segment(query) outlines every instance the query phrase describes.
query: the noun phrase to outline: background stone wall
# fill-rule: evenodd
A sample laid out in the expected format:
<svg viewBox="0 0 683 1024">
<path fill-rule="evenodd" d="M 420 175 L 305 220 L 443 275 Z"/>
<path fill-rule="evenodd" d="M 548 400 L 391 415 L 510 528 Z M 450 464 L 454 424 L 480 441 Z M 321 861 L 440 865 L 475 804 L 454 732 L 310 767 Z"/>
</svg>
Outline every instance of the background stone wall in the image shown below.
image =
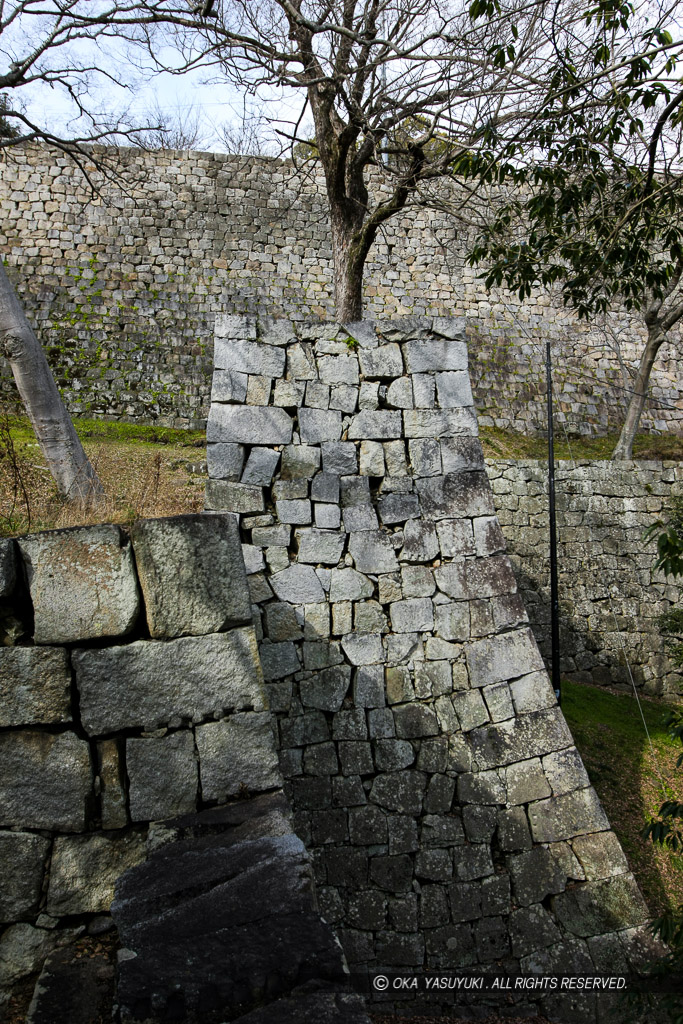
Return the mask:
<svg viewBox="0 0 683 1024">
<path fill-rule="evenodd" d="M 277 790 L 281 784 L 271 718 L 267 707 L 235 517 L 187 516 L 137 522 L 129 535 L 116 525 L 54 531 L 0 542 L 0 876 L 0 1006 L 4 989 L 41 965 L 48 952 L 85 931 L 106 930 L 116 878 L 174 835 L 171 827 L 152 824 L 225 804 L 247 794 Z"/>
<path fill-rule="evenodd" d="M 561 669 L 569 678 L 632 689 L 626 658 L 639 688 L 672 698 L 683 694 L 683 676 L 672 667 L 656 620 L 682 600 L 682 586 L 652 570 L 657 545 L 643 542 L 643 532 L 664 514 L 672 499 L 683 495 L 683 473 L 679 463 L 641 462 L 616 463 L 606 462 L 556 463 L 559 590 L 561 622 Z M 547 665 L 550 658 L 550 622 L 547 463 L 486 460 L 497 513 L 523 600 Z"/>
<path fill-rule="evenodd" d="M 304 319 L 330 316 L 332 289 L 331 251 L 322 178 L 315 168 L 298 175 L 287 161 L 192 152 L 108 151 L 123 177 L 121 184 L 106 182 L 96 200 L 75 167 L 62 155 L 34 145 L 4 155 L 0 187 L 0 244 L 9 272 L 44 345 L 70 409 L 75 413 L 185 425 L 202 425 L 207 415 L 215 315 L 225 310 Z M 366 315 L 381 318 L 410 314 L 466 317 L 473 389 L 481 422 L 534 432 L 545 424 L 545 340 L 554 340 L 558 409 L 571 431 L 603 430 L 620 422 L 627 379 L 623 367 L 636 359 L 640 328 L 625 316 L 614 317 L 607 332 L 580 323 L 545 293 L 537 292 L 523 303 L 505 289 L 486 293 L 473 268 L 464 267 L 453 223 L 441 214 L 418 205 L 386 224 L 366 264 Z M 645 426 L 676 428 L 682 417 L 676 334 L 659 357 Z M 1 400 L 13 405 L 17 395 L 5 369 L 0 385 Z"/>
<path fill-rule="evenodd" d="M 634 957 L 645 937 L 646 908 L 581 762 L 545 672 L 513 575 L 487 481 L 467 370 L 467 349 L 456 322 L 443 319 L 311 326 L 283 321 L 259 333 L 255 319 L 229 315 L 218 317 L 208 445 L 207 509 L 238 513 L 269 702 L 278 719 L 281 767 L 294 808 L 297 831 L 313 854 L 322 914 L 337 930 L 352 970 L 469 968 L 529 972 L 614 970 Z M 560 1020 L 594 1020 L 598 1005 L 592 995 L 579 1007 L 559 1004 L 550 994 L 540 1002 Z"/>
</svg>

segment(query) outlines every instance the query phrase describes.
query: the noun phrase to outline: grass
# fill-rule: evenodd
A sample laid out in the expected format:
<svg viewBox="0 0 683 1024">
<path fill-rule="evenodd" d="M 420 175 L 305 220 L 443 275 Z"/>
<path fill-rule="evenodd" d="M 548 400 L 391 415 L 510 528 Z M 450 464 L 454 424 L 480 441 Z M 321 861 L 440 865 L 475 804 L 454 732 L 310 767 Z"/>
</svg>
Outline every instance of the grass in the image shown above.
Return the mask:
<svg viewBox="0 0 683 1024">
<path fill-rule="evenodd" d="M 681 745 L 669 737 L 665 724 L 668 708 L 656 699 L 639 698 L 652 743 L 650 747 L 637 702 L 633 696 L 613 693 L 606 689 L 565 682 L 562 691 L 562 708 L 592 782 L 601 800 L 611 824 L 619 839 L 651 912 L 655 917 L 667 908 L 683 904 L 683 858 L 658 849 L 640 834 L 648 818 L 656 814 L 661 803 L 674 794 L 683 795 L 683 771 L 675 767 Z"/>
<path fill-rule="evenodd" d="M 480 435 L 485 457 L 490 458 L 521 459 L 547 459 L 547 439 L 542 436 L 530 436 L 492 427 L 480 427 Z M 618 440 L 618 434 L 593 437 L 570 435 L 568 440 L 563 431 L 558 431 L 555 438 L 554 450 L 556 460 L 609 460 Z M 634 459 L 683 461 L 683 435 L 671 434 L 638 434 L 635 439 L 633 451 Z"/>
<path fill-rule="evenodd" d="M 203 432 L 176 430 L 105 421 L 75 420 L 76 429 L 104 487 L 104 499 L 91 509 L 72 507 L 59 496 L 27 419 L 6 419 L 0 422 L 0 536 L 12 536 L 30 532 L 100 522 L 131 522 L 137 518 L 162 516 L 202 511 L 206 477 L 195 471 L 205 459 L 205 438 Z"/>
</svg>

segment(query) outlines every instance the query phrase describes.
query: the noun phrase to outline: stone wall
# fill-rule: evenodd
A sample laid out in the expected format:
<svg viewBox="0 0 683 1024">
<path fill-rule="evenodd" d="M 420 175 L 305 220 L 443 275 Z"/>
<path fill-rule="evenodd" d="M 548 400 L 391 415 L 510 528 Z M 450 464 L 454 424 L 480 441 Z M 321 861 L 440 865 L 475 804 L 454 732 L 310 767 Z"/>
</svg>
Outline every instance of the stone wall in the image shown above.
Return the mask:
<svg viewBox="0 0 683 1024">
<path fill-rule="evenodd" d="M 640 461 L 617 464 L 607 462 L 556 463 L 559 592 L 561 623 L 561 669 L 568 678 L 631 689 L 629 664 L 636 684 L 646 692 L 674 698 L 683 694 L 683 676 L 671 663 L 657 624 L 658 617 L 681 603 L 682 587 L 653 569 L 657 544 L 643 541 L 643 532 L 664 515 L 672 499 L 683 495 L 683 471 L 678 463 Z M 550 622 L 547 463 L 486 460 L 497 513 L 520 590 L 535 635 L 547 664 L 550 658 Z"/>
<path fill-rule="evenodd" d="M 70 409 L 75 413 L 183 425 L 202 425 L 207 416 L 215 314 L 229 310 L 290 317 L 300 321 L 330 315 L 332 290 L 331 251 L 322 176 L 314 169 L 297 175 L 289 162 L 192 152 L 107 151 L 122 183 L 106 182 L 96 200 L 74 166 L 62 154 L 32 146 L 4 154 L 0 188 L 0 244 L 9 272 L 44 345 Z M 417 206 L 385 224 L 367 263 L 365 297 L 367 316 L 383 318 L 409 314 L 466 317 L 473 388 L 481 422 L 533 432 L 545 424 L 545 340 L 554 339 L 559 410 L 571 430 L 591 432 L 619 423 L 627 380 L 621 365 L 633 365 L 643 330 L 625 315 L 612 319 L 607 334 L 596 325 L 586 326 L 540 291 L 522 303 L 506 289 L 485 292 L 475 269 L 465 267 L 453 224 L 440 213 Z M 645 425 L 667 430 L 681 425 L 681 394 L 675 337 L 658 358 Z M 16 403 L 16 390 L 4 370 L 0 393 L 5 404 Z"/>
<path fill-rule="evenodd" d="M 157 822 L 228 804 L 247 794 L 274 791 L 281 785 L 271 717 L 268 712 L 237 528 L 232 516 L 184 516 L 137 522 L 129 533 L 112 525 L 61 530 L 0 541 L 0 869 L 0 1005 L 4 989 L 40 966 L 48 953 L 83 932 L 106 930 L 116 878 L 174 835 Z"/>
<path fill-rule="evenodd" d="M 467 349 L 456 322 L 443 319 L 313 326 L 280 321 L 259 334 L 254 318 L 218 317 L 208 444 L 207 509 L 238 513 L 269 702 L 278 719 L 281 768 L 293 803 L 297 831 L 312 852 L 323 913 L 337 930 L 352 970 L 465 969 L 531 972 L 613 970 L 632 959 L 645 940 L 646 908 L 586 773 L 551 688 L 518 592 L 486 477 L 467 369 Z M 597 1003 L 592 995 L 577 1007 L 544 994 L 540 1004 L 558 1020 L 595 1019 Z"/>
</svg>

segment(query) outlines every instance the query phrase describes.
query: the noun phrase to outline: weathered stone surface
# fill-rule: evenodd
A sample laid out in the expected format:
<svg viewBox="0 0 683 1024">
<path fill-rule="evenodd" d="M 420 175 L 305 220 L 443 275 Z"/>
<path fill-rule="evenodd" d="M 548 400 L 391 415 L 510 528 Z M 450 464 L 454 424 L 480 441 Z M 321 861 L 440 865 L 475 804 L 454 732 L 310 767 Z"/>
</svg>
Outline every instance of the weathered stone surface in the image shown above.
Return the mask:
<svg viewBox="0 0 683 1024">
<path fill-rule="evenodd" d="M 296 531 L 299 547 L 297 558 L 300 563 L 307 564 L 337 565 L 343 553 L 345 542 L 344 534 L 328 530 L 308 529 Z"/>
<path fill-rule="evenodd" d="M 398 773 L 390 773 L 379 775 L 374 779 L 369 796 L 371 801 L 389 810 L 397 811 L 403 814 L 416 815 L 422 811 L 422 802 L 426 787 L 427 777 L 421 772 L 405 770 Z"/>
<path fill-rule="evenodd" d="M 332 603 L 344 601 L 356 601 L 372 597 L 374 590 L 373 584 L 365 575 L 352 569 L 333 569 L 330 576 L 330 585 L 329 598 Z"/>
<path fill-rule="evenodd" d="M 49 931 L 26 923 L 17 923 L 6 929 L 0 938 L 0 991 L 32 973 L 40 968 L 46 956 L 57 947 L 73 940 L 76 934 L 76 929 L 62 929 Z"/>
<path fill-rule="evenodd" d="M 571 744 L 571 737 L 565 721 L 559 709 L 552 709 L 545 711 L 535 712 L 473 732 L 471 738 L 473 753 L 482 768 L 491 768 L 505 765 L 528 758 L 545 754 Z M 456 694 L 455 700 L 461 696 Z"/>
<path fill-rule="evenodd" d="M 306 565 L 293 565 L 286 569 L 274 574 L 270 579 L 270 583 L 278 598 L 291 604 L 303 604 L 316 603 L 325 601 L 325 594 L 319 579 L 314 569 Z"/>
<path fill-rule="evenodd" d="M 605 813 L 594 790 L 590 787 L 561 796 L 543 800 L 530 804 L 528 813 L 533 837 L 536 842 L 554 842 L 586 833 L 607 830 L 609 826 Z"/>
<path fill-rule="evenodd" d="M 295 989 L 291 996 L 281 998 L 265 1007 L 253 1011 L 239 1018 L 240 1024 L 370 1024 L 370 1019 L 366 1014 L 364 1001 L 359 994 L 343 991 L 307 991 L 306 988 L 320 988 L 320 983 L 308 983 L 306 987 Z"/>
<path fill-rule="evenodd" d="M 321 445 L 323 472 L 340 476 L 353 474 L 358 471 L 357 447 L 351 442 L 326 442 Z"/>
<path fill-rule="evenodd" d="M 548 850 L 541 847 L 536 847 L 532 849 L 507 858 L 515 898 L 518 904 L 522 906 L 541 903 L 547 895 L 560 893 L 564 891 L 567 879 L 558 863 Z"/>
<path fill-rule="evenodd" d="M 281 349 L 247 341 L 235 340 L 226 340 L 217 335 L 214 350 L 214 364 L 216 368 L 249 374 L 262 375 L 273 378 L 284 376 L 286 354 Z"/>
<path fill-rule="evenodd" d="M 511 679 L 545 669 L 533 635 L 528 628 L 475 642 L 468 646 L 466 653 L 471 685 L 480 686 Z"/>
<path fill-rule="evenodd" d="M 251 622 L 251 606 L 244 567 L 238 523 L 232 515 L 185 515 L 164 519 L 138 520 L 130 529 L 150 635 L 156 638 L 218 633 L 238 624 Z"/>
<path fill-rule="evenodd" d="M 100 781 L 100 803 L 102 828 L 106 830 L 122 828 L 128 823 L 126 807 L 125 777 L 122 754 L 118 741 L 113 739 L 97 742 L 97 771 Z"/>
<path fill-rule="evenodd" d="M 295 645 L 290 642 L 283 643 L 262 643 L 259 650 L 264 677 L 267 682 L 279 679 L 299 671 L 301 667 Z"/>
<path fill-rule="evenodd" d="M 85 829 L 87 807 L 92 797 L 92 768 L 88 744 L 71 733 L 51 734 L 30 730 L 0 734 L 0 762 L 3 766 L 0 775 L 0 825 L 40 829 L 53 829 L 69 832 Z"/>
<path fill-rule="evenodd" d="M 262 487 L 228 480 L 215 480 L 209 479 L 206 484 L 205 501 L 205 509 L 209 511 L 221 511 L 239 514 L 257 513 L 265 510 Z"/>
<path fill-rule="evenodd" d="M 318 368 L 320 380 L 324 383 L 329 385 L 340 384 L 357 384 L 359 380 L 358 358 L 354 355 L 338 355 L 334 356 L 325 356 L 318 358 Z"/>
<path fill-rule="evenodd" d="M 48 839 L 32 833 L 16 832 L 0 832 L 0 875 L 2 882 L 0 889 L 0 922 L 5 923 L 19 920 L 36 914 L 40 900 L 45 862 L 50 844 Z"/>
<path fill-rule="evenodd" d="M 251 451 L 242 478 L 242 483 L 264 486 L 269 486 L 280 458 L 280 453 L 268 448 L 254 447 Z"/>
<path fill-rule="evenodd" d="M 109 910 L 114 896 L 114 887 L 117 880 L 124 871 L 144 860 L 146 853 L 146 842 L 144 833 L 130 832 L 117 834 L 113 837 L 101 834 L 55 838 L 50 871 L 47 908 L 48 913 L 54 917 L 80 913 L 101 913 Z"/>
<path fill-rule="evenodd" d="M 371 503 L 371 499 L 368 478 L 356 475 L 340 477 L 341 495 L 341 504 L 343 509 L 356 506 L 366 506 Z"/>
<path fill-rule="evenodd" d="M 287 993 L 312 974 L 321 982 L 335 980 L 343 968 L 339 947 L 314 908 L 308 858 L 301 841 L 291 834 L 264 836 L 261 827 L 253 831 L 248 821 L 227 832 L 171 843 L 155 851 L 146 863 L 126 873 L 119 883 L 113 911 L 121 941 L 134 955 L 121 959 L 117 997 L 123 1022 L 174 1015 L 190 1024 L 241 1017 L 247 1010 Z M 331 1016 L 329 1024 L 347 1024 L 347 1018 Z M 276 1010 L 256 1019 L 280 1020 Z M 269 979 L 266 992 L 262 979 Z"/>
<path fill-rule="evenodd" d="M 385 378 L 400 377 L 403 372 L 403 361 L 400 348 L 397 344 L 391 343 L 374 348 L 361 350 L 359 354 L 361 370 L 366 378 Z"/>
<path fill-rule="evenodd" d="M 178 719 L 196 721 L 234 709 L 253 707 L 258 711 L 264 707 L 264 693 L 255 635 L 251 626 L 201 637 L 187 637 L 165 642 L 139 641 L 125 646 L 99 650 L 75 650 L 72 656 L 80 697 L 82 724 L 91 735 L 101 735 L 132 727 L 156 728 Z"/>
<path fill-rule="evenodd" d="M 584 870 L 587 880 L 602 879 L 621 874 L 629 870 L 628 863 L 617 838 L 613 832 L 600 832 L 595 834 L 576 837 L 572 843 L 573 852 L 578 858 Z"/>
<path fill-rule="evenodd" d="M 590 783 L 588 776 L 579 754 L 575 748 L 566 748 L 566 749 L 552 753 L 543 758 L 543 770 L 552 789 L 553 795 L 560 796 L 573 790 L 587 787 Z"/>
<path fill-rule="evenodd" d="M 216 368 L 213 374 L 211 393 L 211 403 L 218 403 L 231 402 L 240 403 L 245 401 L 247 395 L 248 377 L 246 373 Z"/>
<path fill-rule="evenodd" d="M 391 620 L 393 632 L 402 633 L 430 631 L 434 626 L 434 608 L 429 598 L 417 598 L 394 602 L 391 606 Z"/>
<path fill-rule="evenodd" d="M 273 788 L 281 784 L 271 718 L 269 712 L 259 713 L 246 712 L 234 714 L 228 719 L 199 726 L 195 731 L 197 747 L 199 754 L 201 784 L 203 799 L 220 801 L 236 796 L 244 789 L 257 792 Z"/>
<path fill-rule="evenodd" d="M 494 514 L 493 498 L 485 473 L 481 472 L 463 472 L 418 479 L 416 484 L 424 517 L 430 520 L 438 520 L 446 518 L 468 518 L 474 516 L 486 516 Z"/>
<path fill-rule="evenodd" d="M 207 441 L 226 442 L 242 444 L 277 445 L 290 443 L 292 435 L 293 426 L 291 417 L 281 407 L 234 406 L 213 404 L 211 408 L 207 424 Z"/>
<path fill-rule="evenodd" d="M 342 424 L 341 413 L 337 411 L 302 408 L 298 412 L 301 440 L 306 444 L 318 444 L 328 441 L 338 441 L 341 436 Z"/>
<path fill-rule="evenodd" d="M 398 438 L 402 437 L 402 426 L 401 413 L 397 411 L 380 410 L 380 411 L 362 410 L 353 417 L 349 430 L 349 439 L 376 439 L 385 440 Z"/>
<path fill-rule="evenodd" d="M 224 479 L 235 481 L 240 479 L 244 462 L 244 449 L 242 445 L 227 443 L 209 443 L 207 447 L 207 466 L 209 477 L 213 479 Z"/>
<path fill-rule="evenodd" d="M 438 404 L 443 409 L 466 407 L 473 405 L 473 401 L 468 371 L 445 372 L 436 374 L 436 387 Z"/>
<path fill-rule="evenodd" d="M 458 409 L 435 410 L 424 409 L 408 410 L 403 411 L 404 433 L 406 438 L 445 438 L 462 435 L 471 436 L 476 436 L 478 430 L 476 416 L 473 408 L 456 408 Z"/>
<path fill-rule="evenodd" d="M 280 475 L 281 480 L 309 479 L 315 476 L 320 466 L 321 458 L 320 448 L 306 445 L 290 445 L 283 450 Z"/>
<path fill-rule="evenodd" d="M 380 516 L 385 526 L 404 522 L 418 517 L 420 513 L 417 495 L 409 494 L 386 494 L 381 497 L 378 504 Z"/>
<path fill-rule="evenodd" d="M 92 1020 L 105 1019 L 110 1015 L 115 991 L 115 968 L 105 953 L 78 958 L 73 948 L 69 947 L 52 952 L 47 958 L 36 985 L 26 1019 L 26 1024 L 91 1024 Z"/>
<path fill-rule="evenodd" d="M 387 535 L 381 531 L 364 531 L 349 535 L 349 552 L 353 558 L 357 570 L 363 573 L 390 573 L 396 571 L 399 567 L 393 547 Z"/>
<path fill-rule="evenodd" d="M 71 721 L 70 692 L 71 677 L 68 654 L 63 648 L 15 647 L 0 649 L 0 727 L 37 724 L 53 724 Z"/>
<path fill-rule="evenodd" d="M 467 345 L 462 341 L 432 339 L 417 341 L 409 341 L 405 343 L 404 348 L 407 369 L 409 373 L 418 373 L 434 371 L 463 371 L 467 369 Z"/>
<path fill-rule="evenodd" d="M 549 783 L 543 771 L 540 759 L 532 758 L 509 766 L 506 772 L 506 783 L 509 803 L 514 805 L 528 803 L 532 801 L 542 799 L 551 795 Z"/>
<path fill-rule="evenodd" d="M 581 937 L 597 935 L 626 927 L 632 927 L 644 923 L 648 917 L 648 910 L 632 875 L 627 872 L 608 879 L 591 881 L 578 885 L 556 897 L 553 901 L 553 910 L 558 920 L 569 932 Z"/>
<path fill-rule="evenodd" d="M 71 642 L 105 636 L 125 635 L 133 628 L 139 612 L 139 595 L 130 546 L 118 526 L 102 525 L 51 531 L 22 537 L 18 542 L 22 553 L 34 611 L 35 622 L 34 639 L 39 644 Z"/>
<path fill-rule="evenodd" d="M 376 664 L 384 660 L 384 654 L 381 636 L 377 634 L 350 634 L 343 638 L 341 643 L 345 654 L 351 664 L 356 666 Z"/>
<path fill-rule="evenodd" d="M 191 731 L 181 730 L 162 737 L 131 739 L 126 740 L 126 765 L 129 782 L 130 813 L 133 821 L 159 820 L 195 810 L 198 785 L 198 771 L 194 748 L 194 739 Z"/>
<path fill-rule="evenodd" d="M 0 541 L 0 598 L 8 596 L 14 589 L 16 578 L 16 559 L 14 541 L 11 539 L 2 538 Z"/>
<path fill-rule="evenodd" d="M 374 507 L 370 504 L 365 505 L 356 505 L 344 508 L 343 513 L 344 528 L 345 532 L 349 533 L 367 530 L 378 530 L 379 526 L 379 522 Z"/>
</svg>

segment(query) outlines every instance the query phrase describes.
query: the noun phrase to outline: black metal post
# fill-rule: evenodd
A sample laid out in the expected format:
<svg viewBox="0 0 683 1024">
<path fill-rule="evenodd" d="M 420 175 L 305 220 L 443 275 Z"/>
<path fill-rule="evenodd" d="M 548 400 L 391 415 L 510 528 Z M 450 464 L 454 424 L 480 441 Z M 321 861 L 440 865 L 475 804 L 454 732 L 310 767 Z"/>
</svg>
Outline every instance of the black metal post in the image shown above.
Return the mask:
<svg viewBox="0 0 683 1024">
<path fill-rule="evenodd" d="M 548 434 L 549 519 L 550 551 L 551 603 L 551 680 L 559 704 L 561 700 L 559 626 L 559 608 L 557 566 L 556 518 L 555 503 L 554 445 L 553 430 L 553 407 L 550 343 L 546 343 L 547 402 Z"/>
</svg>

